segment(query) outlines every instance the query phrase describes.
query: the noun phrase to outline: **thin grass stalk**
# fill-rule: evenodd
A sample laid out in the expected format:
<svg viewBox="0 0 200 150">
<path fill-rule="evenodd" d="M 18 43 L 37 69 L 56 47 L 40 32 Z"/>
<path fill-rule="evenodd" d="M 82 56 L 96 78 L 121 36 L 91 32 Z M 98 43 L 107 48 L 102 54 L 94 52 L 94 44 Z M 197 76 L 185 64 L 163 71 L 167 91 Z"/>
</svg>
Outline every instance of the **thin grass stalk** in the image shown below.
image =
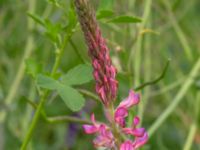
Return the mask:
<svg viewBox="0 0 200 150">
<path fill-rule="evenodd" d="M 170 5 L 169 1 L 165 0 L 162 0 L 163 3 L 167 9 L 169 16 L 170 22 L 171 22 L 176 33 L 179 39 L 181 44 L 188 59 L 191 61 L 193 60 L 192 50 L 186 37 L 186 36 L 181 28 L 177 22 L 174 16 L 170 7 Z"/>
<path fill-rule="evenodd" d="M 196 102 L 194 103 L 194 107 L 196 108 L 194 113 L 195 119 L 192 123 L 190 127 L 190 129 L 185 143 L 183 147 L 183 150 L 189 150 L 193 147 L 192 146 L 194 139 L 195 136 L 198 128 L 198 120 L 199 116 L 200 104 L 200 92 L 197 93 Z"/>
<path fill-rule="evenodd" d="M 141 60 L 142 55 L 141 52 L 142 46 L 143 36 L 139 36 L 137 40 L 136 46 L 135 50 L 134 48 L 132 48 L 129 59 L 128 63 L 129 69 L 130 70 L 134 70 L 134 86 L 138 86 L 140 83 L 140 76 Z M 146 25 L 147 22 L 150 14 L 152 0 L 147 0 L 145 4 L 144 12 L 143 14 L 143 18 L 142 16 L 143 20 L 142 22 L 139 26 L 139 33 L 141 32 Z M 133 86 L 133 83 L 132 84 Z"/>
<path fill-rule="evenodd" d="M 150 38 L 151 40 L 151 35 L 149 35 L 145 37 L 145 50 L 144 59 L 145 57 L 144 63 L 145 73 L 144 78 L 146 82 L 152 80 L 150 79 L 151 77 L 152 72 L 151 65 L 151 53 L 152 53 L 151 49 L 151 45 Z M 149 98 L 150 93 L 151 95 L 150 91 L 150 87 L 146 87 L 144 90 L 144 95 L 143 100 L 142 100 L 140 105 L 139 106 L 138 114 L 141 120 L 140 124 L 142 124 L 144 112 L 146 106 Z"/>
<path fill-rule="evenodd" d="M 24 54 L 22 58 L 18 69 L 16 75 L 12 84 L 10 87 L 9 93 L 5 99 L 5 103 L 8 107 L 13 101 L 14 97 L 15 97 L 20 85 L 21 81 L 23 78 L 25 70 L 25 61 L 31 54 L 34 48 L 34 42 L 33 35 L 31 34 L 29 34 L 27 40 L 25 47 L 25 49 Z M 28 10 L 29 12 L 34 13 L 36 4 L 36 0 L 30 0 L 29 2 L 29 6 Z M 28 18 L 27 28 L 30 33 L 34 28 L 34 21 L 30 18 Z"/>
</svg>

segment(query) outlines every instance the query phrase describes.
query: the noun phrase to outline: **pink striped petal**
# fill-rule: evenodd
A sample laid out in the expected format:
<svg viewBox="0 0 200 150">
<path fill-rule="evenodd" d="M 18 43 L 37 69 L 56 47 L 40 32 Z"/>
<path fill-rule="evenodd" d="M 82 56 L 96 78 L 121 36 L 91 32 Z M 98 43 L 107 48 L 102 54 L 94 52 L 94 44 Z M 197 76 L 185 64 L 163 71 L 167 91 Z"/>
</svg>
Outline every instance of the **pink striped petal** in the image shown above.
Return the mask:
<svg viewBox="0 0 200 150">
<path fill-rule="evenodd" d="M 118 107 L 124 107 L 128 109 L 129 108 L 133 106 L 134 105 L 138 104 L 140 100 L 140 95 L 135 93 L 133 92 L 135 91 L 130 90 L 129 92 L 129 96 L 124 100 L 120 103 Z"/>
<path fill-rule="evenodd" d="M 121 144 L 120 149 L 121 150 L 135 150 L 131 141 L 127 140 L 129 141 L 125 141 L 125 142 Z"/>
<path fill-rule="evenodd" d="M 125 117 L 129 116 L 128 115 L 128 112 L 126 108 L 122 107 L 118 107 L 116 110 L 114 116 L 116 124 L 117 123 L 122 127 L 126 126 L 125 125 Z"/>
<path fill-rule="evenodd" d="M 140 120 L 141 119 L 137 116 L 135 116 L 133 120 L 133 127 L 135 127 L 139 124 Z"/>
<path fill-rule="evenodd" d="M 133 129 L 131 128 L 123 128 L 122 131 L 126 134 L 133 134 Z"/>
<path fill-rule="evenodd" d="M 144 137 L 137 137 L 135 140 L 133 146 L 134 144 L 135 149 L 139 148 L 145 144 L 146 144 L 148 140 L 148 135 L 146 131 L 143 136 Z"/>
<path fill-rule="evenodd" d="M 92 125 L 83 125 L 83 128 L 86 134 L 92 134 L 97 132 L 98 130 L 98 128 L 96 126 Z"/>
<path fill-rule="evenodd" d="M 137 128 L 132 130 L 132 135 L 136 136 L 137 137 L 142 137 L 145 133 L 145 131 L 146 133 L 145 128 Z"/>
<path fill-rule="evenodd" d="M 144 128 L 138 128 L 134 129 L 130 128 L 123 128 L 122 131 L 126 134 L 130 134 L 137 137 L 142 137 L 146 131 L 145 130 Z"/>
<path fill-rule="evenodd" d="M 114 147 L 114 138 L 111 131 L 108 129 L 106 125 L 102 124 L 101 124 L 99 128 L 99 133 L 98 135 L 93 141 L 95 147 L 103 147 L 110 148 Z"/>
</svg>

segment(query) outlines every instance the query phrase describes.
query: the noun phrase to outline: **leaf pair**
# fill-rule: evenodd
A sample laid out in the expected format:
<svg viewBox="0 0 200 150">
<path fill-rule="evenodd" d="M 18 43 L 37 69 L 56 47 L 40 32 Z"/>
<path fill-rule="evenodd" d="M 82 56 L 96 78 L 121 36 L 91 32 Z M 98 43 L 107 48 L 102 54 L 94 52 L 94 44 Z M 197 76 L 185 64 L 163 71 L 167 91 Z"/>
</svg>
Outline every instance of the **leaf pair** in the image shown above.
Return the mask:
<svg viewBox="0 0 200 150">
<path fill-rule="evenodd" d="M 72 87 L 72 85 L 80 85 L 88 82 L 92 80 L 93 79 L 92 74 L 92 67 L 88 65 L 82 65 L 79 65 L 72 69 L 67 72 L 68 73 L 62 76 L 60 81 L 58 80 L 56 80 L 46 75 L 39 74 L 37 77 L 37 83 L 40 87 L 51 90 L 56 90 L 64 102 L 68 107 L 70 109 L 73 111 L 78 111 L 83 107 L 85 102 L 84 98 L 77 90 Z"/>
</svg>

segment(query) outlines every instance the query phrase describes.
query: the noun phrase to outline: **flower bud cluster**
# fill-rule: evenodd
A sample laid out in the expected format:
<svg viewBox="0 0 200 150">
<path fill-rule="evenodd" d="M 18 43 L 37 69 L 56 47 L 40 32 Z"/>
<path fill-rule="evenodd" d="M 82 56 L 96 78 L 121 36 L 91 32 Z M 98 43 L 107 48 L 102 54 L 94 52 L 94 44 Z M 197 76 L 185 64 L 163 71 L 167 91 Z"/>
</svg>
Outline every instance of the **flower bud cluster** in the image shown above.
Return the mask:
<svg viewBox="0 0 200 150">
<path fill-rule="evenodd" d="M 91 8 L 88 3 L 87 0 L 75 0 L 75 4 L 77 11 L 80 23 L 85 36 L 86 42 L 88 46 L 89 52 L 89 56 L 90 56 L 92 60 L 93 69 L 93 75 L 95 79 L 96 83 L 96 88 L 95 88 L 97 93 L 100 97 L 102 101 L 105 106 L 109 106 L 112 101 L 115 100 L 117 91 L 118 83 L 115 79 L 116 74 L 116 70 L 114 66 L 112 65 L 111 60 L 109 54 L 109 50 L 106 44 L 106 40 L 102 37 L 101 32 L 98 25 L 96 20 L 94 11 Z"/>
</svg>

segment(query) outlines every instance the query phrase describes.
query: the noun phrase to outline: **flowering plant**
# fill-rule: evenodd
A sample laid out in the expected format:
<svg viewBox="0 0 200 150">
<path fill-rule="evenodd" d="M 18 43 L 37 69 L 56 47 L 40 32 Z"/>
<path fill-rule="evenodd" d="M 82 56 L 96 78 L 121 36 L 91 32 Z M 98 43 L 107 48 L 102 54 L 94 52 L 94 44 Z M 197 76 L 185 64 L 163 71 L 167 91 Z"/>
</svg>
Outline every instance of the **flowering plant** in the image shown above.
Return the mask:
<svg viewBox="0 0 200 150">
<path fill-rule="evenodd" d="M 93 70 L 93 75 L 95 79 L 96 83 L 96 91 L 101 99 L 101 100 L 104 105 L 105 109 L 106 117 L 109 122 L 109 125 L 102 123 L 96 122 L 94 114 L 91 115 L 92 125 L 83 125 L 86 134 L 91 134 L 96 133 L 97 135 L 93 142 L 95 147 L 105 147 L 111 149 L 130 150 L 134 150 L 140 147 L 146 143 L 148 139 L 148 135 L 144 128 L 139 128 L 137 127 L 140 121 L 139 117 L 134 117 L 133 122 L 131 127 L 126 127 L 126 123 L 125 119 L 128 115 L 128 110 L 133 106 L 138 104 L 140 100 L 140 96 L 130 89 L 128 97 L 119 104 L 115 110 L 113 107 L 115 98 L 116 99 L 118 83 L 115 78 L 116 74 L 116 70 L 112 63 L 109 55 L 109 51 L 105 41 L 101 34 L 101 32 L 96 20 L 94 11 L 89 4 L 87 0 L 75 0 L 75 5 L 81 26 L 85 36 L 86 42 L 88 46 L 89 50 L 89 54 L 92 60 Z M 131 135 L 135 137 L 134 141 L 127 139 L 126 135 Z"/>
</svg>

